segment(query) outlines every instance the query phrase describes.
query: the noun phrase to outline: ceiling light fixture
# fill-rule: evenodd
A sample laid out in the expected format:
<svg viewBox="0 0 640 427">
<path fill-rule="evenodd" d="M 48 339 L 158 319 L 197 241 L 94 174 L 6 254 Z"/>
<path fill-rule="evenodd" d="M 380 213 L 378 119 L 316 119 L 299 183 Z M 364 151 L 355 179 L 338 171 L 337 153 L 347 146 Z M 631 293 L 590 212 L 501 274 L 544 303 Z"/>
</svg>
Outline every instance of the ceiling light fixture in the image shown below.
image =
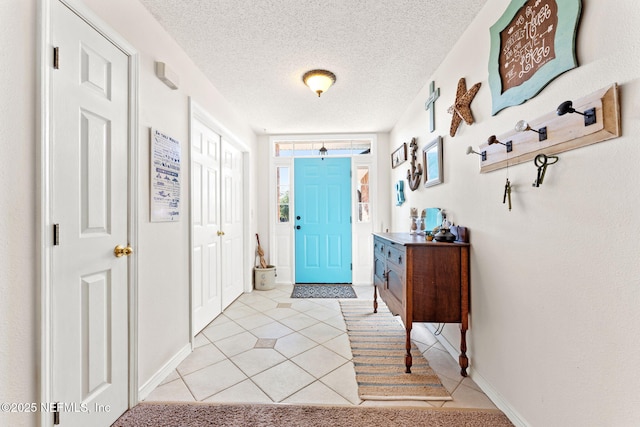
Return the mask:
<svg viewBox="0 0 640 427">
<path fill-rule="evenodd" d="M 336 76 L 331 72 L 326 70 L 316 69 L 317 70 L 312 70 L 305 73 L 302 78 L 303 82 L 315 93 L 320 97 L 322 93 L 326 92 L 336 81 Z"/>
</svg>

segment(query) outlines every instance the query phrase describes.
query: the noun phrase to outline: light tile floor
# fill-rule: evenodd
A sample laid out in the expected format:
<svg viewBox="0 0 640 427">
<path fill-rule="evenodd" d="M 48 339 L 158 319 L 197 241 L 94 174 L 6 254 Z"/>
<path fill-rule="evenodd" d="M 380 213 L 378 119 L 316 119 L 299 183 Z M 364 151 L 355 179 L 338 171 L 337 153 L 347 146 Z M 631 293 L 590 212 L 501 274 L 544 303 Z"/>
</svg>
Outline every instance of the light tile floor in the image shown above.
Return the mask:
<svg viewBox="0 0 640 427">
<path fill-rule="evenodd" d="M 457 363 L 431 333 L 423 325 L 413 325 L 412 338 L 453 397 L 452 401 L 439 402 L 379 401 L 362 401 L 358 395 L 350 346 L 338 299 L 290 299 L 293 286 L 278 286 L 272 290 L 243 294 L 196 337 L 194 351 L 147 397 L 145 401 L 178 401 L 280 403 L 347 405 L 383 405 L 441 407 L 496 408 L 492 402 L 470 378 L 460 377 Z M 354 287 L 359 299 L 372 300 L 373 288 L 369 287 Z"/>
</svg>

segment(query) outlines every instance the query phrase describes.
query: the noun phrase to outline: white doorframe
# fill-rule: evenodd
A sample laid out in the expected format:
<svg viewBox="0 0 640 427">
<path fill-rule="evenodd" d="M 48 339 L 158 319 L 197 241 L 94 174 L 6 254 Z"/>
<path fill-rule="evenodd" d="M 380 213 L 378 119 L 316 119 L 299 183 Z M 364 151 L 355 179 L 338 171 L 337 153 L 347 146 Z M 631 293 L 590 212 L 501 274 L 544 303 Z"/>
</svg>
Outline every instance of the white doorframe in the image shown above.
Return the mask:
<svg viewBox="0 0 640 427">
<path fill-rule="evenodd" d="M 248 146 L 211 115 L 191 97 L 189 99 L 189 113 L 190 117 L 189 128 L 189 142 L 192 138 L 193 120 L 196 119 L 211 129 L 242 152 L 243 168 L 245 175 L 243 182 L 243 203 L 244 209 L 242 222 L 243 226 L 243 243 L 242 278 L 244 285 L 244 292 L 250 292 L 252 288 L 251 278 L 248 272 L 248 265 L 247 261 L 252 256 L 249 252 L 253 247 L 250 243 L 250 216 L 248 213 L 250 209 L 249 188 L 249 180 L 248 173 L 249 169 L 251 152 Z M 193 315 L 192 317 L 193 306 L 192 302 L 193 294 L 191 272 L 190 267 L 189 303 L 190 323 L 190 339 L 193 347 L 194 334 Z M 192 225 L 193 221 L 191 209 L 190 208 L 189 225 L 189 246 L 191 249 L 193 242 L 193 232 Z M 189 182 L 192 182 L 192 169 L 190 166 L 189 171 Z M 191 142 L 189 145 L 189 159 L 192 159 L 191 150 Z M 191 266 L 192 261 L 190 252 L 189 261 L 189 265 Z M 191 193 L 187 199 L 191 201 Z"/>
<path fill-rule="evenodd" d="M 38 14 L 39 20 L 37 41 L 38 73 L 38 93 L 39 105 L 37 131 L 39 142 L 37 149 L 38 174 L 36 191 L 39 198 L 37 205 L 38 231 L 38 286 L 39 306 L 37 322 L 39 326 L 40 382 L 39 387 L 40 403 L 51 403 L 52 389 L 51 327 L 51 246 L 52 242 L 51 199 L 51 155 L 50 148 L 52 107 L 50 92 L 51 67 L 53 56 L 50 38 L 51 30 L 51 17 L 50 10 L 52 1 L 60 1 L 95 29 L 100 34 L 120 49 L 128 58 L 129 100 L 128 135 L 129 141 L 128 154 L 129 158 L 128 173 L 129 206 L 128 217 L 128 240 L 134 249 L 138 247 L 138 64 L 138 53 L 134 48 L 82 3 L 78 0 L 38 0 Z M 130 257 L 128 285 L 129 365 L 129 408 L 138 404 L 138 348 L 137 321 L 138 315 L 137 250 Z M 45 411 L 40 411 L 40 426 L 45 427 L 54 425 L 52 414 Z"/>
<path fill-rule="evenodd" d="M 294 157 L 275 157 L 275 146 L 276 142 L 299 141 L 363 140 L 371 140 L 370 153 L 365 155 L 351 155 L 352 183 L 352 216 L 353 220 L 352 229 L 352 258 L 353 264 L 352 279 L 353 285 L 363 285 L 372 284 L 373 274 L 373 266 L 363 267 L 370 271 L 358 271 L 363 269 L 362 265 L 358 265 L 357 260 L 362 258 L 361 250 L 357 244 L 363 233 L 367 235 L 367 240 L 372 241 L 371 234 L 374 230 L 374 225 L 379 215 L 377 168 L 377 148 L 378 134 L 330 134 L 308 135 L 274 135 L 269 138 L 269 199 L 268 203 L 269 209 L 268 221 L 269 251 L 273 263 L 277 268 L 280 263 L 285 263 L 286 268 L 281 270 L 284 274 L 278 274 L 277 284 L 295 284 L 295 240 L 293 216 L 293 207 L 295 202 L 294 191 L 295 183 L 293 178 L 294 172 Z M 356 222 L 357 215 L 356 180 L 355 171 L 358 166 L 368 166 L 371 175 L 370 194 L 372 207 L 370 224 L 366 228 Z M 290 221 L 286 226 L 289 232 L 283 235 L 285 227 L 278 223 L 276 217 L 277 208 L 276 203 L 276 167 L 288 167 L 290 175 Z M 289 247 L 285 250 L 278 250 L 278 242 Z M 370 250 L 364 255 L 370 259 Z M 363 281 L 363 276 L 369 279 Z"/>
</svg>

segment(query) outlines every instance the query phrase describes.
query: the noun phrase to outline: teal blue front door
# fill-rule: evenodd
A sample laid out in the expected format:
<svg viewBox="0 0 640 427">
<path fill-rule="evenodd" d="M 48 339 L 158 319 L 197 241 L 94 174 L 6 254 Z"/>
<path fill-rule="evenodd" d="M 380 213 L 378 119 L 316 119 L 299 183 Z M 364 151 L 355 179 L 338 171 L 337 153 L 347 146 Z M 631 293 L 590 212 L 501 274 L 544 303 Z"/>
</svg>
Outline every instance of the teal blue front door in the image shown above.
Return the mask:
<svg viewBox="0 0 640 427">
<path fill-rule="evenodd" d="M 351 213 L 351 158 L 300 158 L 294 160 L 295 212 L 295 269 L 296 283 L 352 283 L 351 261 L 352 256 Z"/>
</svg>

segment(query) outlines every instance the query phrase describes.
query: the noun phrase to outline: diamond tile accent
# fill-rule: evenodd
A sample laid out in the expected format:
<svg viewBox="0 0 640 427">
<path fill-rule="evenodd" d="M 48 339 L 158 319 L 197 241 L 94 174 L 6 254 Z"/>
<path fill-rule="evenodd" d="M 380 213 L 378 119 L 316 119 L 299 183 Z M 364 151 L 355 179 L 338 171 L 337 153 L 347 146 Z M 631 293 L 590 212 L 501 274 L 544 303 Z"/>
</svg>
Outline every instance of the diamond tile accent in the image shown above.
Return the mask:
<svg viewBox="0 0 640 427">
<path fill-rule="evenodd" d="M 254 347 L 255 348 L 257 349 L 262 348 L 271 349 L 275 347 L 277 340 L 278 339 L 263 338 L 259 338 L 256 343 Z"/>
</svg>

